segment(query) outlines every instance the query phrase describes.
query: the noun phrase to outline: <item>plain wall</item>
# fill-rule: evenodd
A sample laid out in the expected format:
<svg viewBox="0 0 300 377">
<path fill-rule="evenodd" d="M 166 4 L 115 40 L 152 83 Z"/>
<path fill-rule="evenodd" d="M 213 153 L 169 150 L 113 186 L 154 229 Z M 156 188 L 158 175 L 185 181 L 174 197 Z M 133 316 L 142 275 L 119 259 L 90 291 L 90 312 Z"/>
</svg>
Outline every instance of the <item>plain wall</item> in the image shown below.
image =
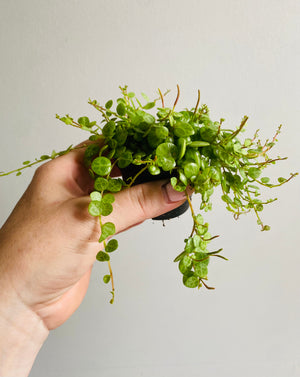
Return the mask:
<svg viewBox="0 0 300 377">
<path fill-rule="evenodd" d="M 281 122 L 283 128 L 272 156 L 289 156 L 288 160 L 270 168 L 270 176 L 289 176 L 290 172 L 299 171 L 300 141 L 300 4 L 299 0 L 156 1 L 138 0 L 126 1 L 58 1 L 30 0 L 26 1 L 0 0 L 0 78 L 1 170 L 6 171 L 20 166 L 23 161 L 78 143 L 87 137 L 83 131 L 69 128 L 54 118 L 56 114 L 87 115 L 92 119 L 99 116 L 87 103 L 89 96 L 102 102 L 119 96 L 118 86 L 128 84 L 130 90 L 156 97 L 158 88 L 172 90 L 168 98 L 173 103 L 178 82 L 182 94 L 177 108 L 195 105 L 198 87 L 201 91 L 201 101 L 209 106 L 214 120 L 225 118 L 229 127 L 236 128 L 244 115 L 249 115 L 247 136 L 260 129 L 262 139 L 272 137 Z M 265 197 L 277 197 L 278 201 L 265 208 L 262 219 L 271 226 L 271 232 L 260 232 L 254 215 L 248 215 L 235 222 L 216 192 L 213 211 L 206 215 L 213 234 L 221 234 L 214 246 L 223 248 L 229 262 L 216 258 L 209 267 L 209 283 L 217 288 L 213 291 L 187 289 L 182 284 L 180 274 L 172 260 L 182 250 L 183 240 L 190 232 L 191 220 L 188 214 L 162 225 L 151 220 L 119 236 L 120 250 L 112 258 L 117 290 L 115 304 L 109 305 L 109 289 L 100 281 L 107 267 L 99 263 L 95 264 L 88 292 L 81 306 L 68 322 L 51 333 L 38 356 L 29 377 L 134 377 L 166 377 L 189 376 L 230 377 L 295 377 L 300 375 L 299 214 L 299 176 L 288 184 L 265 193 Z M 34 169 L 29 169 L 21 177 L 9 176 L 0 179 L 1 225 L 5 220 L 31 180 Z"/>
</svg>

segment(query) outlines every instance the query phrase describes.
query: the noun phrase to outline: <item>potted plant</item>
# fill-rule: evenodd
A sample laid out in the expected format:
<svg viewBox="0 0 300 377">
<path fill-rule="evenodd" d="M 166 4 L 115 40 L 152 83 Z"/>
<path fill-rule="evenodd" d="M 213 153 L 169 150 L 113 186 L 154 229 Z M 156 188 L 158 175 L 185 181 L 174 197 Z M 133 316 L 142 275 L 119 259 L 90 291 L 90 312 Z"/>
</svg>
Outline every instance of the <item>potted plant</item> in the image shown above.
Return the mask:
<svg viewBox="0 0 300 377">
<path fill-rule="evenodd" d="M 207 285 L 208 265 L 211 258 L 216 257 L 227 259 L 219 253 L 223 250 L 209 251 L 210 242 L 216 237 L 209 234 L 209 224 L 204 220 L 203 213 L 212 209 L 212 196 L 216 187 L 220 186 L 225 207 L 237 220 L 241 214 L 253 212 L 262 231 L 268 231 L 270 227 L 264 224 L 260 215 L 265 205 L 277 199 L 264 200 L 260 198 L 260 186 L 271 188 L 281 186 L 298 174 L 292 172 L 288 178 L 278 178 L 277 182 L 272 182 L 263 172 L 268 166 L 284 159 L 280 157 L 270 158 L 268 153 L 276 143 L 281 126 L 277 130 L 271 140 L 259 141 L 257 131 L 253 137 L 240 140 L 248 119 L 245 115 L 236 129 L 224 128 L 224 119 L 212 121 L 207 104 L 200 105 L 200 90 L 194 107 L 178 111 L 176 107 L 181 92 L 178 85 L 176 99 L 171 107 L 165 106 L 165 94 L 158 89 L 158 97 L 152 101 L 142 93 L 144 103 L 126 87 L 120 87 L 121 95 L 115 102 L 108 100 L 103 106 L 93 99 L 88 101 L 101 115 L 101 121 L 91 121 L 87 116 L 80 116 L 76 122 L 70 115 L 61 116 L 56 115 L 62 122 L 89 132 L 91 144 L 85 147 L 84 163 L 94 181 L 94 190 L 90 193 L 91 201 L 88 209 L 91 216 L 99 217 L 101 228 L 99 243 L 103 243 L 103 248 L 97 255 L 97 260 L 109 263 L 109 273 L 102 278 L 105 283 L 112 281 L 112 303 L 114 296 L 114 288 L 110 263 L 110 254 L 118 248 L 118 241 L 110 238 L 116 233 L 114 223 L 103 221 L 103 217 L 108 216 L 113 210 L 114 194 L 126 187 L 153 179 L 169 178 L 175 190 L 186 193 L 186 201 L 179 209 L 158 217 L 158 219 L 168 219 L 178 215 L 190 208 L 192 223 L 191 233 L 184 241 L 183 250 L 173 261 L 178 263 L 184 286 L 191 288 L 199 288 L 203 286 L 209 289 L 214 289 Z M 53 151 L 51 155 L 44 155 L 32 162 L 24 161 L 24 166 L 1 176 L 15 172 L 19 175 L 24 168 L 69 152 L 75 147 L 71 146 L 58 153 Z M 193 207 L 188 189 L 202 198 L 198 212 Z M 111 173 L 114 166 L 118 166 L 122 173 L 122 178 L 112 178 Z"/>
</svg>

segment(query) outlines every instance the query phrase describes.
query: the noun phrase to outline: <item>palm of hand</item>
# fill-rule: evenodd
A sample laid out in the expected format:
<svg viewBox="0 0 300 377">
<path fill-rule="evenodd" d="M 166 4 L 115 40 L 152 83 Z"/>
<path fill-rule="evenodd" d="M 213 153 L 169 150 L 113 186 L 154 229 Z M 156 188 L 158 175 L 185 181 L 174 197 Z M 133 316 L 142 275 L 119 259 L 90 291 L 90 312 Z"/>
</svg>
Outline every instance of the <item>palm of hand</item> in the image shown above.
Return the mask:
<svg viewBox="0 0 300 377">
<path fill-rule="evenodd" d="M 87 209 L 89 201 L 88 193 L 93 185 L 86 170 L 81 163 L 83 151 L 79 151 L 59 158 L 39 168 L 25 193 L 2 229 L 1 242 L 10 243 L 6 249 L 15 251 L 11 256 L 0 255 L 6 262 L 5 274 L 22 301 L 39 315 L 49 329 L 55 328 L 67 320 L 80 304 L 87 290 L 93 263 L 100 246 L 98 242 L 99 234 L 99 226 L 95 219 L 90 216 Z M 12 229 L 18 229 L 18 234 L 11 238 Z"/>
</svg>

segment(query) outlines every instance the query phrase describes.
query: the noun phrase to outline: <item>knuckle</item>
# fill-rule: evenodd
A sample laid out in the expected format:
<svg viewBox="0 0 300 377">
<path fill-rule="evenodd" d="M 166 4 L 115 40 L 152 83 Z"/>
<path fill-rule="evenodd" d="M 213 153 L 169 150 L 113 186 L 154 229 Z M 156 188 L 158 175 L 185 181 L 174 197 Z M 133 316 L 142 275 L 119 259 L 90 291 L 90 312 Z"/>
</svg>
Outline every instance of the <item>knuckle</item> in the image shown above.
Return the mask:
<svg viewBox="0 0 300 377">
<path fill-rule="evenodd" d="M 151 217 L 149 209 L 149 199 L 148 194 L 146 188 L 146 186 L 142 184 L 135 186 L 134 194 L 132 195 L 131 196 L 131 200 L 133 203 L 134 208 L 136 208 L 140 214 L 141 218 L 147 218 Z"/>
</svg>

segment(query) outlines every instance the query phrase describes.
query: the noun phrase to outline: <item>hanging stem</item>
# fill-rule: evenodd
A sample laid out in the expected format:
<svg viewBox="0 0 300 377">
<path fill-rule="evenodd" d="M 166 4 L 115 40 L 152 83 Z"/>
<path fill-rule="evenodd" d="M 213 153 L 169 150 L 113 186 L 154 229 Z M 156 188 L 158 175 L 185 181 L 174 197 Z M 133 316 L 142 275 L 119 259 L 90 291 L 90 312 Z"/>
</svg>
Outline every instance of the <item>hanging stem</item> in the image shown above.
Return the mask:
<svg viewBox="0 0 300 377">
<path fill-rule="evenodd" d="M 199 105 L 200 99 L 200 91 L 198 88 L 198 97 L 196 105 L 193 116 L 195 116 L 196 113 Z"/>
<path fill-rule="evenodd" d="M 114 283 L 113 274 L 110 261 L 108 261 L 108 265 L 111 279 L 112 289 L 113 293 L 115 290 Z"/>
<path fill-rule="evenodd" d="M 164 99 L 160 89 L 158 88 L 159 93 L 162 104 L 162 108 L 166 107 L 164 105 Z"/>
<path fill-rule="evenodd" d="M 134 182 L 140 174 L 141 174 L 147 169 L 148 165 L 147 165 L 139 171 L 132 180 L 130 184 L 129 183 L 128 188 L 130 188 L 133 184 Z"/>
<path fill-rule="evenodd" d="M 179 99 L 180 93 L 180 89 L 178 83 L 177 86 L 177 96 L 173 106 L 173 110 L 174 110 Z"/>
</svg>

